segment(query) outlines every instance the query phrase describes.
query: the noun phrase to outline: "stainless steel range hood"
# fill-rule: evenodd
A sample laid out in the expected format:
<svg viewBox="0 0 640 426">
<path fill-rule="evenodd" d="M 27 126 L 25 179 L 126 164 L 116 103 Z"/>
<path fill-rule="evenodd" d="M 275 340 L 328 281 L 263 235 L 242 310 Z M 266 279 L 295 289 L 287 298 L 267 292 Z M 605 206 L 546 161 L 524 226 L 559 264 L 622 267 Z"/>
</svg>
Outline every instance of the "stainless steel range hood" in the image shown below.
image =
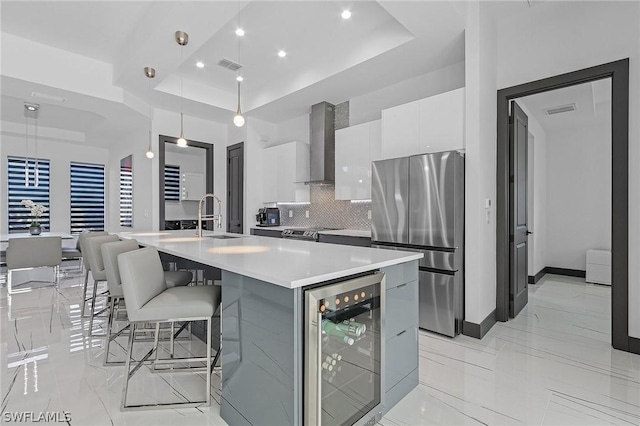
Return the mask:
<svg viewBox="0 0 640 426">
<path fill-rule="evenodd" d="M 335 114 L 335 106 L 327 102 L 322 102 L 312 106 L 310 120 L 310 179 L 308 184 L 333 184 L 335 179 L 335 128 L 334 124 Z"/>
</svg>

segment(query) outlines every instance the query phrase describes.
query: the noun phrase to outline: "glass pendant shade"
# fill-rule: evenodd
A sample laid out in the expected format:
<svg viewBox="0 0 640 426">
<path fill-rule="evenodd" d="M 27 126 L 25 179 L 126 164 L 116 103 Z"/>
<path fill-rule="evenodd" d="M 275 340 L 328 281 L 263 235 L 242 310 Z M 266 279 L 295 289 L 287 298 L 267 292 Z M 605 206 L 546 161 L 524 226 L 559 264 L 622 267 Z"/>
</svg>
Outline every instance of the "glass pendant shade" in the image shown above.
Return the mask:
<svg viewBox="0 0 640 426">
<path fill-rule="evenodd" d="M 234 126 L 241 127 L 245 124 L 245 119 L 242 114 L 240 104 L 240 81 L 239 79 L 237 83 L 238 85 L 238 99 L 237 110 L 236 114 L 233 119 Z"/>
</svg>

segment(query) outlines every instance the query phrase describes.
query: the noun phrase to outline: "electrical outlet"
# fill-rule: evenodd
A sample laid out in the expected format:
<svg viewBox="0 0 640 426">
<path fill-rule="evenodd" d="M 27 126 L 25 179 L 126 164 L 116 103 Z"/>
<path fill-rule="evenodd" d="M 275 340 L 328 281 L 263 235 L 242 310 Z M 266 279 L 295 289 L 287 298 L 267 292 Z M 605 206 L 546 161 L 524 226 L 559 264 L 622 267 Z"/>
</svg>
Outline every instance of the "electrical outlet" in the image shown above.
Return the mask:
<svg viewBox="0 0 640 426">
<path fill-rule="evenodd" d="M 367 215 L 368 219 L 371 220 L 372 216 L 371 210 L 368 210 Z"/>
<path fill-rule="evenodd" d="M 149 218 L 150 214 L 150 211 L 147 209 L 145 209 L 144 212 L 144 216 L 145 218 Z"/>
<path fill-rule="evenodd" d="M 293 210 L 289 210 L 288 213 L 289 218 L 292 218 L 293 216 Z"/>
<path fill-rule="evenodd" d="M 305 217 L 308 218 L 309 218 L 309 212 L 307 209 L 305 212 Z"/>
</svg>

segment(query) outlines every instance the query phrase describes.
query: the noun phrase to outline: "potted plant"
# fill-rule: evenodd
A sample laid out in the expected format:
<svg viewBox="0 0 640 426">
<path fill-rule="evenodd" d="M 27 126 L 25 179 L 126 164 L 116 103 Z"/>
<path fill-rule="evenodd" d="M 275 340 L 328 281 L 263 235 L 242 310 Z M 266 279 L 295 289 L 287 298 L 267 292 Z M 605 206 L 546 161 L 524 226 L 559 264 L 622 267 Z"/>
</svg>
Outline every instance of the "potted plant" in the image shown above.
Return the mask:
<svg viewBox="0 0 640 426">
<path fill-rule="evenodd" d="M 42 232 L 41 225 L 38 220 L 44 213 L 47 209 L 45 206 L 35 203 L 31 200 L 22 200 L 21 203 L 24 206 L 30 209 L 31 214 L 34 218 L 30 224 L 29 233 L 32 235 L 38 235 Z"/>
</svg>

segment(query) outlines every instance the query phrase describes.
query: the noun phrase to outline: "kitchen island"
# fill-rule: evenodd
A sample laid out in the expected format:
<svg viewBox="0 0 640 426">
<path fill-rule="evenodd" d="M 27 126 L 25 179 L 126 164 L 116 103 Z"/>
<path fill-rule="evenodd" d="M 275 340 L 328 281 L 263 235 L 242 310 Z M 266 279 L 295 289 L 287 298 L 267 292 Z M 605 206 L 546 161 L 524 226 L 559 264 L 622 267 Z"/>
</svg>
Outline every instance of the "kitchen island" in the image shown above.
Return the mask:
<svg viewBox="0 0 640 426">
<path fill-rule="evenodd" d="M 143 233 L 120 233 L 121 238 L 135 238 L 143 245 L 156 247 L 161 252 L 222 270 L 222 384 L 221 415 L 229 424 L 304 425 L 304 370 L 306 362 L 304 348 L 304 304 L 305 290 L 380 272 L 385 276 L 382 301 L 382 322 L 377 333 L 384 339 L 381 366 L 382 386 L 381 392 L 382 408 L 385 412 L 418 383 L 417 322 L 417 282 L 419 253 L 393 251 L 254 236 L 208 232 L 202 237 L 195 236 L 192 230 Z"/>
</svg>

